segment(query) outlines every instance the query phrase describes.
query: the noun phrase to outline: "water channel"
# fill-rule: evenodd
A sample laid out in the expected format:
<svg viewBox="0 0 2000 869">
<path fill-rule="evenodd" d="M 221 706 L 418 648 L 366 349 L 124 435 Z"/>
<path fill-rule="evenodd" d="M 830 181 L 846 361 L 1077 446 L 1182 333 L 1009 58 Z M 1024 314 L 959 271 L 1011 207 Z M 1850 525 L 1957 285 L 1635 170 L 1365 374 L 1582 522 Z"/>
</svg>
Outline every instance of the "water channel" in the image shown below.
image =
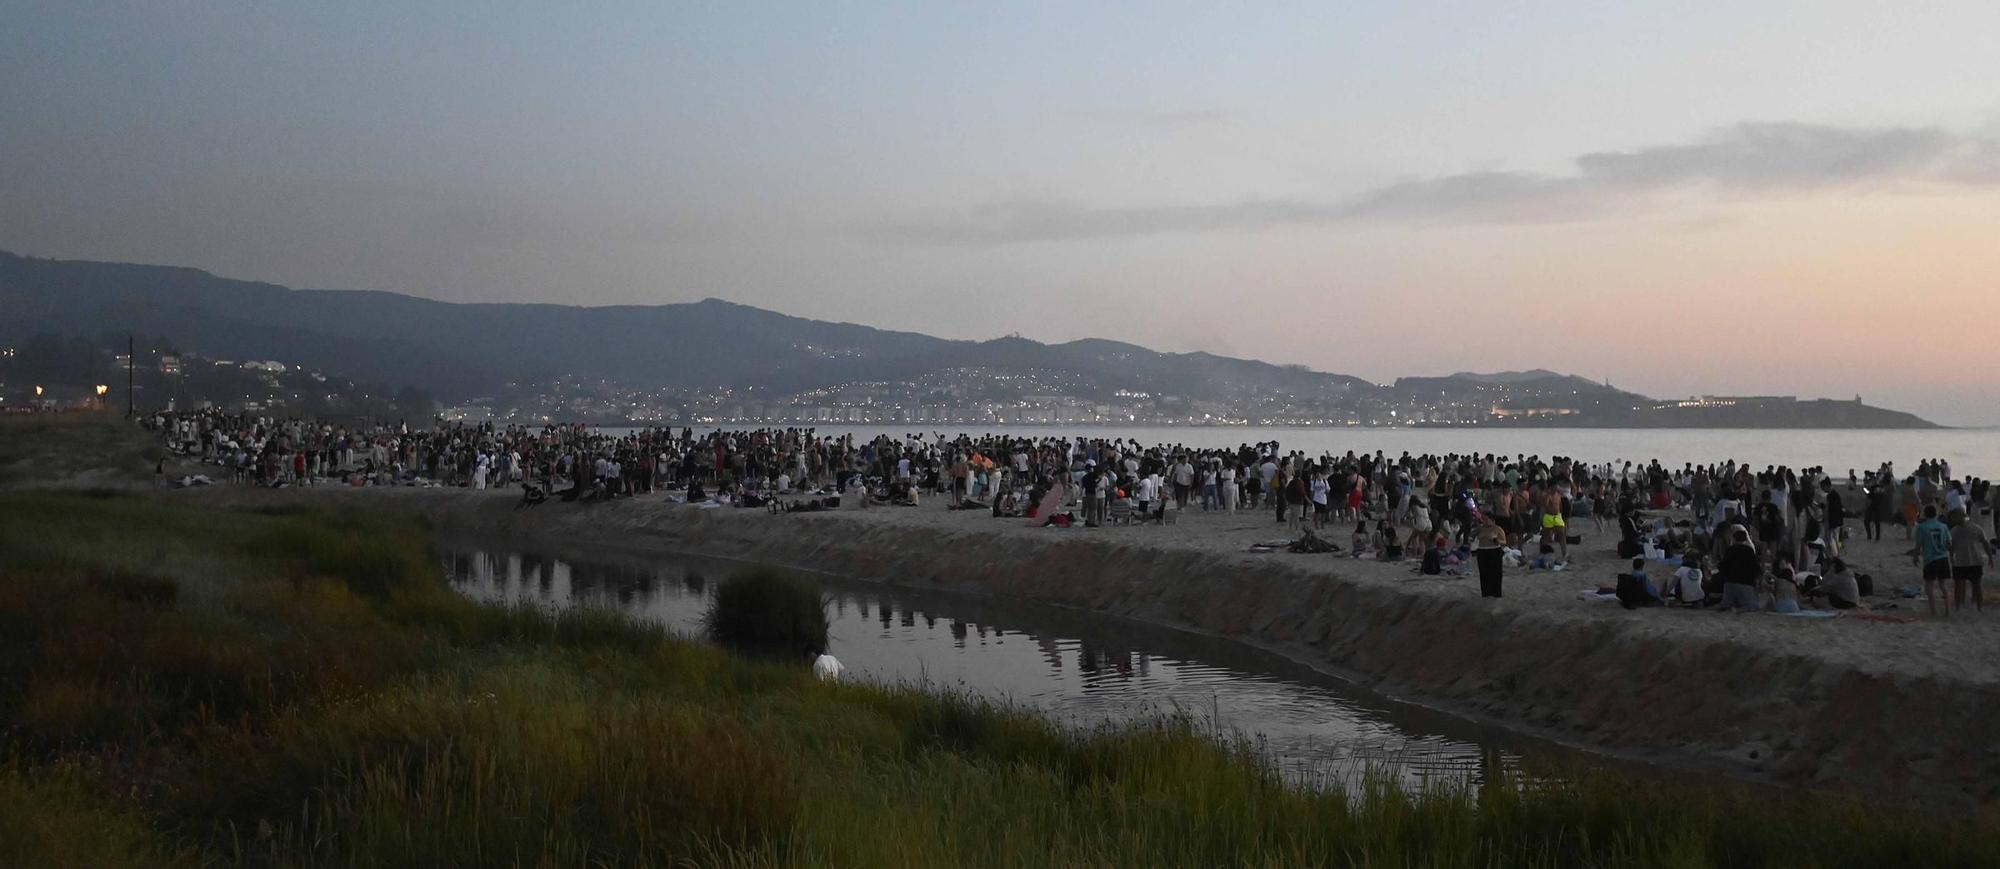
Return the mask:
<svg viewBox="0 0 2000 869">
<path fill-rule="evenodd" d="M 1277 655 L 1233 642 L 1087 612 L 1025 602 L 906 589 L 822 575 L 831 627 L 831 651 L 849 670 L 849 678 L 962 690 L 1036 709 L 1064 725 L 1086 727 L 1160 714 L 1185 714 L 1254 739 L 1288 777 L 1310 784 L 1355 787 L 1370 769 L 1414 787 L 1444 778 L 1479 784 L 1497 769 L 1518 770 L 1523 751 L 1548 752 L 1548 747 L 1420 707 L 1397 703 Z M 743 564 L 704 558 L 556 557 L 489 545 L 448 542 L 443 548 L 448 578 L 458 591 L 476 600 L 556 609 L 579 606 L 614 608 L 694 637 L 715 583 Z"/>
</svg>

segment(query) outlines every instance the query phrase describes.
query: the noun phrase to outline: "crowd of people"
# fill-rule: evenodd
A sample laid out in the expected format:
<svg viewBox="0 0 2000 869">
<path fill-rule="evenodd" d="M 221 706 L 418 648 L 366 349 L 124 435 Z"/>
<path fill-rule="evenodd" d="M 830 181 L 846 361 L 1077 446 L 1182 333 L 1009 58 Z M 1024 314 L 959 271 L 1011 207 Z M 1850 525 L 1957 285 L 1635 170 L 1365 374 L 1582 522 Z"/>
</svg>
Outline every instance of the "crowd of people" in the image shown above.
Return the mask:
<svg viewBox="0 0 2000 869">
<path fill-rule="evenodd" d="M 222 467 L 234 482 L 272 486 L 381 485 L 521 488 L 523 504 L 656 495 L 706 507 L 756 507 L 778 512 L 942 503 L 1050 525 L 1102 526 L 1174 521 L 1187 510 L 1227 515 L 1262 511 L 1310 550 L 1416 563 L 1427 574 L 1477 565 L 1483 594 L 1499 596 L 1504 567 L 1563 570 L 1584 533 L 1614 535 L 1619 556 L 1634 559 L 1633 571 L 1617 576 L 1621 601 L 1795 612 L 1806 606 L 1859 607 L 1875 578 L 1851 570 L 1842 556 L 1856 534 L 1875 541 L 1899 527 L 1933 612 L 1982 605 L 1983 568 L 1993 565 L 1992 540 L 1978 517 L 1989 512 L 2000 534 L 2000 489 L 1977 477 L 1956 478 L 1945 461 L 1925 461 L 1901 477 L 1891 464 L 1837 478 L 1825 468 L 1754 467 L 1733 461 L 1670 468 L 1657 462 L 1594 464 L 1563 456 L 1308 454 L 1271 441 L 1223 449 L 1086 437 L 822 435 L 809 428 L 696 431 L 669 427 L 606 430 L 582 425 L 500 426 L 489 423 L 355 425 L 206 411 L 145 418 L 173 453 Z M 1663 591 L 1647 574 L 1649 563 L 1674 570 Z M 1350 528 L 1344 548 L 1328 530 Z"/>
</svg>

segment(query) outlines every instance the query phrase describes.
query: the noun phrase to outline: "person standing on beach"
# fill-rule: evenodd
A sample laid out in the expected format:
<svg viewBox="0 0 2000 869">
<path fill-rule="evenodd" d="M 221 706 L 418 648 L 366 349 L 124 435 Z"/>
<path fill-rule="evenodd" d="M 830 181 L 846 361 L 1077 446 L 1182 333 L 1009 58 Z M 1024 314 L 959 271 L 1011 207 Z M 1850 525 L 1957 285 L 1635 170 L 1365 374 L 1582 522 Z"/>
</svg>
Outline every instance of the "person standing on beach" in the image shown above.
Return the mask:
<svg viewBox="0 0 2000 869">
<path fill-rule="evenodd" d="M 1994 556 L 1990 541 L 1981 524 L 1971 517 L 1959 513 L 1951 532 L 1951 558 L 1953 585 L 1953 609 L 1963 609 L 1969 584 L 1976 611 L 1983 611 L 1983 595 L 1982 590 L 1983 568 L 1994 564 Z"/>
<path fill-rule="evenodd" d="M 1989 500 L 1989 507 L 1992 517 L 1994 537 L 2000 537 L 2000 485 L 1991 485 L 1988 492 Z"/>
<path fill-rule="evenodd" d="M 1114 474 L 1107 468 L 1098 468 L 1092 464 L 1091 481 L 1088 489 L 1089 499 L 1086 515 L 1086 526 L 1091 527 L 1099 527 L 1105 524 L 1107 519 L 1108 503 L 1115 487 Z"/>
<path fill-rule="evenodd" d="M 1909 477 L 1898 492 L 1899 501 L 1905 534 L 1905 539 L 1911 539 L 1914 528 L 1918 523 L 1920 504 L 1916 477 Z"/>
<path fill-rule="evenodd" d="M 1738 526 L 1731 530 L 1731 541 L 1720 562 L 1719 572 L 1723 580 L 1724 597 L 1722 607 L 1723 611 L 1752 612 L 1762 610 L 1758 589 L 1763 573 L 1762 561 L 1756 550 L 1750 543 L 1747 531 Z"/>
<path fill-rule="evenodd" d="M 1825 543 L 1824 552 L 1830 557 L 1840 555 L 1844 536 L 1844 523 L 1847 515 L 1844 502 L 1839 492 L 1835 487 L 1830 477 L 1822 477 L 1820 485 L 1824 502 L 1824 535 Z"/>
<path fill-rule="evenodd" d="M 1950 615 L 1950 601 L 1944 584 L 1951 578 L 1951 533 L 1948 527 L 1938 519 L 1935 505 L 1926 505 L 1924 509 L 1922 521 L 1917 524 L 1914 530 L 1917 545 L 1912 551 L 1913 558 L 1921 565 L 1928 610 L 1932 616 L 1937 615 L 1937 598 L 1946 598 L 1945 615 Z"/>
<path fill-rule="evenodd" d="M 1863 490 L 1865 502 L 1864 523 L 1864 534 L 1866 539 L 1878 541 L 1883 538 L 1883 524 L 1889 520 L 1893 497 L 1892 483 L 1889 477 L 1871 476 Z"/>
<path fill-rule="evenodd" d="M 1294 468 L 1287 471 L 1286 478 L 1281 496 L 1281 522 L 1288 522 L 1294 530 L 1306 519 L 1306 515 L 1309 492 L 1305 477 L 1299 469 Z"/>
<path fill-rule="evenodd" d="M 1503 561 L 1507 532 L 1500 527 L 1493 516 L 1481 512 L 1474 544 L 1474 551 L 1478 569 L 1481 596 L 1495 598 L 1502 597 Z"/>
<path fill-rule="evenodd" d="M 1285 524 L 1287 520 L 1287 491 L 1288 481 L 1286 473 L 1281 469 L 1270 478 L 1269 495 L 1271 502 L 1275 506 L 1276 522 L 1280 524 Z"/>
<path fill-rule="evenodd" d="M 1544 545 L 1555 545 L 1562 561 L 1567 562 L 1567 524 L 1563 512 L 1563 497 L 1558 488 L 1551 486 L 1543 493 L 1541 525 Z"/>
</svg>

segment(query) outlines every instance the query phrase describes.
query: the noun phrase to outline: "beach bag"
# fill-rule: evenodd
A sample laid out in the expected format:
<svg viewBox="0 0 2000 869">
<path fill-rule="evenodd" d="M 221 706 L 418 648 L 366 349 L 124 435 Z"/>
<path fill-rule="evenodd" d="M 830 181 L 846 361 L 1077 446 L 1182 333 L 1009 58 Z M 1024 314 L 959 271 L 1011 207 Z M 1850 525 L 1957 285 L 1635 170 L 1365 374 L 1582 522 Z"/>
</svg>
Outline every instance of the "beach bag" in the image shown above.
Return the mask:
<svg viewBox="0 0 2000 869">
<path fill-rule="evenodd" d="M 1617 548 L 1618 556 L 1627 559 L 1638 556 L 1643 552 L 1642 548 L 1638 541 L 1629 539 L 1619 541 Z"/>
<path fill-rule="evenodd" d="M 1438 575 L 1442 573 L 1442 558 L 1439 550 L 1434 548 L 1426 551 L 1421 562 L 1420 572 L 1425 575 Z"/>
<path fill-rule="evenodd" d="M 1870 597 L 1874 596 L 1874 583 L 1871 575 L 1867 574 L 1859 574 L 1856 578 L 1857 589 L 1860 596 L 1866 597 Z"/>
</svg>

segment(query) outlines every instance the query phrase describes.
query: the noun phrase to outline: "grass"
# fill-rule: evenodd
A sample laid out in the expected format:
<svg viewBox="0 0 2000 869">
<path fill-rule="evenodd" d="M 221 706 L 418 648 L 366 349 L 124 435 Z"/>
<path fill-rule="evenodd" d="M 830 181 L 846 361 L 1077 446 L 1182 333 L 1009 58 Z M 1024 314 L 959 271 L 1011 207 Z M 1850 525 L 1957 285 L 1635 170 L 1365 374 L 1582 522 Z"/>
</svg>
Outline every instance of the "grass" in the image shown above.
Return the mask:
<svg viewBox="0 0 2000 869">
<path fill-rule="evenodd" d="M 155 463 L 164 452 L 152 437 L 114 411 L 81 411 L 58 413 L 0 413 L 0 469 L 0 487 L 36 484 L 133 485 L 152 480 Z"/>
<path fill-rule="evenodd" d="M 710 640 L 743 653 L 778 659 L 799 660 L 826 650 L 828 629 L 824 598 L 817 580 L 791 572 L 759 567 L 744 570 L 720 582 L 704 619 L 705 633 Z"/>
<path fill-rule="evenodd" d="M 1835 799 L 1653 781 L 1588 770 L 1537 783 L 1489 781 L 1479 791 L 1441 786 L 1413 793 L 1376 780 L 1359 796 L 1291 787 L 1252 746 L 1169 716 L 1084 733 L 1057 728 L 1032 713 L 950 693 L 813 681 L 804 663 L 747 659 L 602 612 L 544 613 L 471 604 L 448 589 L 422 526 L 367 513 L 222 511 L 148 497 L 19 492 L 0 494 L 0 859 L 1 866 L 1444 866 L 1979 866 L 2000 862 L 2000 833 L 1990 821 L 1937 819 Z"/>
</svg>

